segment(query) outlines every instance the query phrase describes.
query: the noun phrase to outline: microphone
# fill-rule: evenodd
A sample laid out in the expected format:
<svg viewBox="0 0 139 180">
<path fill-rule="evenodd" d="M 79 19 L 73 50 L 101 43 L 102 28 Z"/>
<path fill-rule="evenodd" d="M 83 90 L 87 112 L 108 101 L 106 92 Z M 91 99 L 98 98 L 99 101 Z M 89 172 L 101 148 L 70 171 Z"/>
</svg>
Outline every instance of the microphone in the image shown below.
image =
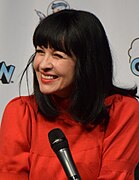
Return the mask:
<svg viewBox="0 0 139 180">
<path fill-rule="evenodd" d="M 48 134 L 49 141 L 51 146 L 53 150 L 57 156 L 66 174 L 68 178 L 68 180 L 81 180 L 81 178 L 79 174 L 75 164 L 74 162 L 70 151 L 68 142 L 64 134 L 59 128 L 54 128 L 56 129 L 52 129 Z"/>
</svg>

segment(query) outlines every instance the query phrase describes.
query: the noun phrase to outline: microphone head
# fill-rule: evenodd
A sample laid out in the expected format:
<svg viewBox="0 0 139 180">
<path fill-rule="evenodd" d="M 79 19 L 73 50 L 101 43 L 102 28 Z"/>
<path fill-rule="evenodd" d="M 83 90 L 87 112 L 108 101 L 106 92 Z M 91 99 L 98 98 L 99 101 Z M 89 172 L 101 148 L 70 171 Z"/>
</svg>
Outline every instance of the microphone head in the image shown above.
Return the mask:
<svg viewBox="0 0 139 180">
<path fill-rule="evenodd" d="M 63 132 L 58 128 L 54 128 L 56 129 L 52 129 L 48 134 L 49 141 L 52 148 L 55 153 L 56 153 L 61 149 L 65 148 L 69 148 L 68 142 Z"/>
</svg>

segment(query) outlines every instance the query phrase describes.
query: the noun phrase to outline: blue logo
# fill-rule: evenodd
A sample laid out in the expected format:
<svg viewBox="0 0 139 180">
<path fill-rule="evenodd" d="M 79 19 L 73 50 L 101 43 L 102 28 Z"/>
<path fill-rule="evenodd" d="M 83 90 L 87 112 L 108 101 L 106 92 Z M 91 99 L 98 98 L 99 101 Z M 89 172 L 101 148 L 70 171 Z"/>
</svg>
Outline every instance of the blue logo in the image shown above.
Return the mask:
<svg viewBox="0 0 139 180">
<path fill-rule="evenodd" d="M 0 79 L 3 84 L 9 84 L 11 81 L 12 76 L 15 69 L 15 66 L 11 65 L 7 66 L 6 65 L 4 61 L 0 63 Z"/>
</svg>

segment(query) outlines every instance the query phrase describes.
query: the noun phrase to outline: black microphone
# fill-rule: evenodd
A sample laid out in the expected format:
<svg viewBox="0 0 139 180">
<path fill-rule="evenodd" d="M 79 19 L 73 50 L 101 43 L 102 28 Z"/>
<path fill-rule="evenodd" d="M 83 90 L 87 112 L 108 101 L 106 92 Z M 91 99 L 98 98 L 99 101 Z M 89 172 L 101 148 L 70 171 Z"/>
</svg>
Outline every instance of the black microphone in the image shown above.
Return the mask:
<svg viewBox="0 0 139 180">
<path fill-rule="evenodd" d="M 68 142 L 64 134 L 59 128 L 54 128 L 56 129 L 52 129 L 48 134 L 49 141 L 51 146 L 53 150 L 56 154 L 66 174 L 69 180 L 81 180 L 81 178 L 79 174 L 75 164 L 74 162 L 70 151 Z"/>
</svg>

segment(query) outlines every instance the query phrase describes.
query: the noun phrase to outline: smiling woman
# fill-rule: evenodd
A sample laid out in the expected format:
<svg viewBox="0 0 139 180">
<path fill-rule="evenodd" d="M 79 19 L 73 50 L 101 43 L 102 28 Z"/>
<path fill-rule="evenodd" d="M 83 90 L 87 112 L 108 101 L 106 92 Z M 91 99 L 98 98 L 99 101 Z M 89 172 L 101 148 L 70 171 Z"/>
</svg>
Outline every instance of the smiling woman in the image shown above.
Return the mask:
<svg viewBox="0 0 139 180">
<path fill-rule="evenodd" d="M 6 107 L 3 116 L 0 132 L 0 179 L 5 180 L 17 180 L 21 179 L 28 180 L 51 180 L 52 178 L 62 180 L 68 179 L 62 167 L 50 146 L 47 136 L 50 131 L 56 128 L 60 128 L 65 134 L 68 140 L 72 155 L 82 180 L 98 180 L 103 179 L 108 180 L 133 180 L 135 168 L 139 160 L 139 104 L 135 97 L 136 95 L 136 88 L 130 89 L 121 89 L 113 85 L 113 69 L 111 52 L 106 34 L 102 24 L 96 16 L 89 12 L 77 10 L 63 10 L 48 16 L 39 23 L 35 30 L 33 37 L 33 41 L 35 52 L 31 57 L 25 69 L 23 76 L 27 71 L 30 64 L 33 69 L 33 83 L 34 91 L 32 95 L 18 97 L 10 101 Z"/>
</svg>

